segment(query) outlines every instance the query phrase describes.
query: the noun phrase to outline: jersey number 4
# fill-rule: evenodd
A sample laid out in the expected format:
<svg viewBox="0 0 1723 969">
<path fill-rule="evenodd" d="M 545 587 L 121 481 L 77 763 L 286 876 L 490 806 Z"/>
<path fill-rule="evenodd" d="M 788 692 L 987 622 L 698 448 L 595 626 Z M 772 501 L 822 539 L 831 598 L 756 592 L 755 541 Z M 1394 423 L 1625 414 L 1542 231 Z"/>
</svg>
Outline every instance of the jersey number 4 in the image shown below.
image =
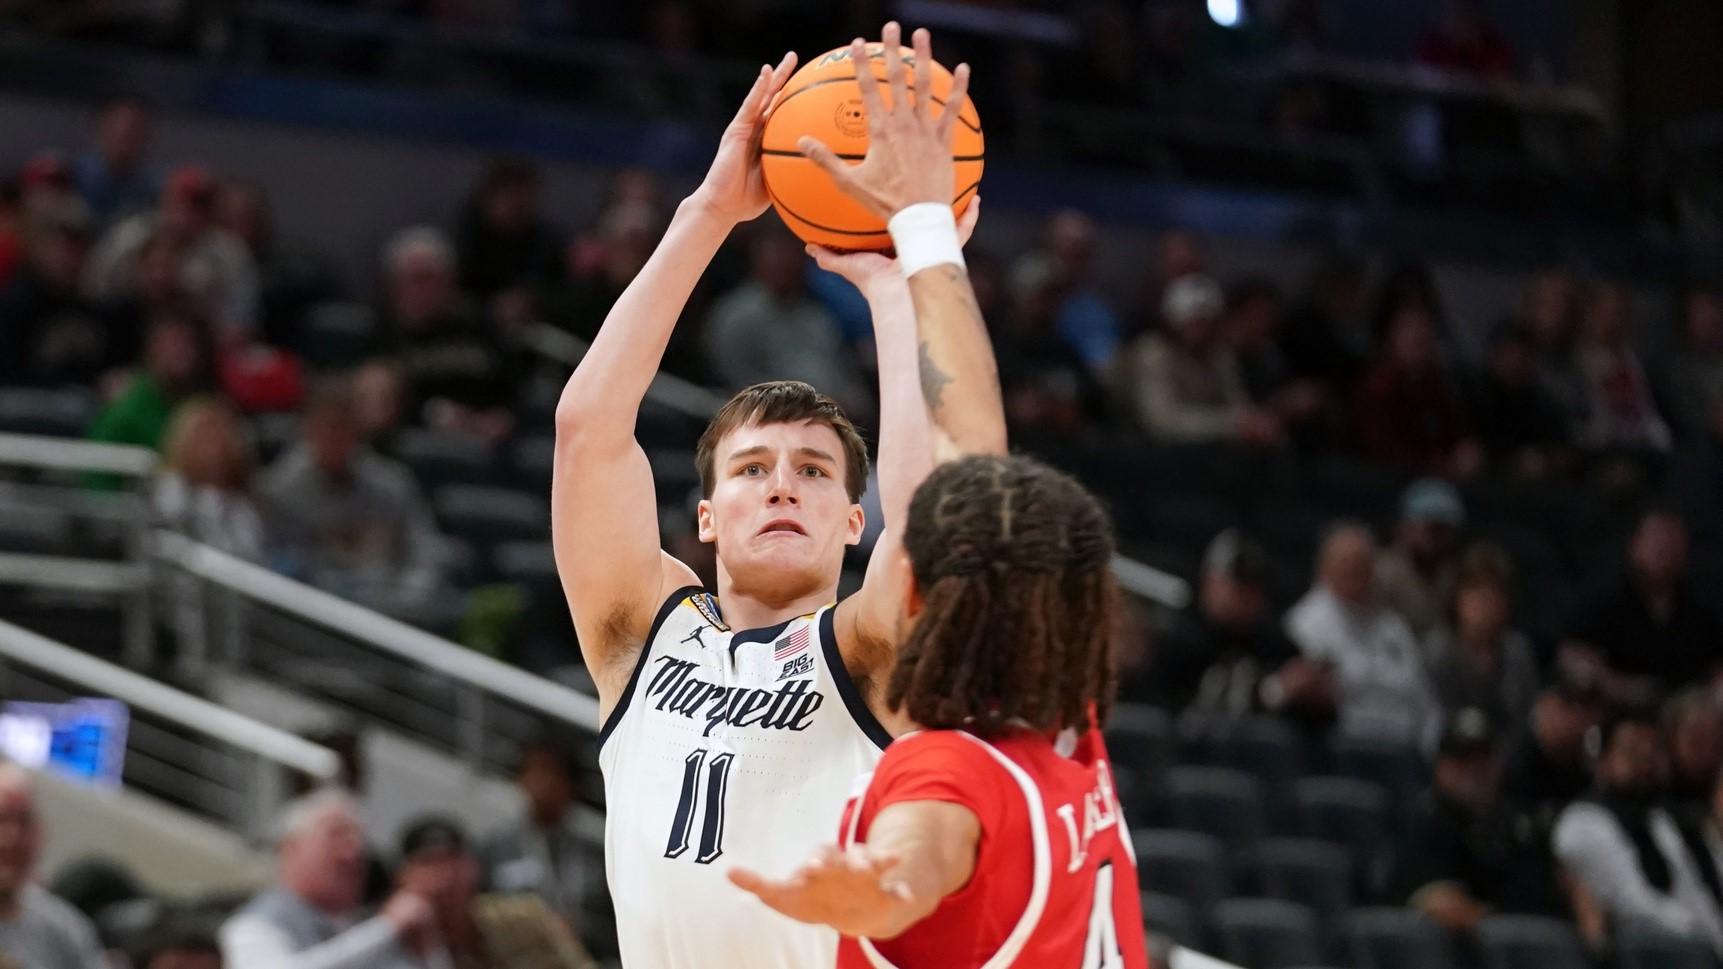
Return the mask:
<svg viewBox="0 0 1723 969">
<path fill-rule="evenodd" d="M 696 749 L 686 757 L 679 799 L 664 857 L 673 859 L 680 857 L 691 848 L 695 816 L 700 813 L 702 770 L 705 766 L 704 816 L 700 834 L 699 847 L 694 859 L 698 864 L 709 864 L 721 856 L 724 825 L 728 775 L 734 756 L 731 752 L 714 755 L 707 765 L 707 749 Z"/>
<path fill-rule="evenodd" d="M 1114 880 L 1113 866 L 1110 862 L 1101 864 L 1096 871 L 1094 896 L 1082 965 L 1083 969 L 1124 969 L 1124 961 L 1118 937 L 1115 917 Z"/>
</svg>

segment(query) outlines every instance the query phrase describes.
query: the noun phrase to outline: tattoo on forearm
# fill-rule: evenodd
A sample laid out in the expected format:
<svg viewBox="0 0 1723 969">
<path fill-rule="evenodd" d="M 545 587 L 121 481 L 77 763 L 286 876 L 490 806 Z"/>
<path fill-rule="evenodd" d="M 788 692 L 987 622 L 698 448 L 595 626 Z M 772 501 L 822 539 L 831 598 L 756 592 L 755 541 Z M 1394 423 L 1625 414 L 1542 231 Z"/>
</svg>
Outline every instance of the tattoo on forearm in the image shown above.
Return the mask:
<svg viewBox="0 0 1723 969">
<path fill-rule="evenodd" d="M 937 412 L 941 407 L 944 388 L 955 379 L 933 359 L 928 341 L 921 341 L 919 345 L 919 370 L 923 395 L 930 412 Z"/>
</svg>

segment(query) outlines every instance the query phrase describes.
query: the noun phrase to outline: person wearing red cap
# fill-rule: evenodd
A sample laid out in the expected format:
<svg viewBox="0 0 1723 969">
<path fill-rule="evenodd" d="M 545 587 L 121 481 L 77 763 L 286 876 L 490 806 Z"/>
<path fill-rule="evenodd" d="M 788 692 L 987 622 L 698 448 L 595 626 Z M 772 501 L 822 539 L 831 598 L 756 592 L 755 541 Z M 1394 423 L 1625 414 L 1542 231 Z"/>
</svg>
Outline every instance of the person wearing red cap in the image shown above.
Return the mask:
<svg viewBox="0 0 1723 969">
<path fill-rule="evenodd" d="M 132 216 L 114 226 L 96 247 L 86 278 L 87 291 L 97 299 L 120 302 L 137 295 L 142 251 L 154 237 L 164 236 L 182 247 L 179 281 L 196 308 L 215 327 L 225 343 L 246 342 L 255 324 L 259 287 L 255 262 L 242 242 L 214 222 L 217 182 L 206 169 L 196 165 L 181 167 L 171 174 L 156 210 Z"/>
</svg>

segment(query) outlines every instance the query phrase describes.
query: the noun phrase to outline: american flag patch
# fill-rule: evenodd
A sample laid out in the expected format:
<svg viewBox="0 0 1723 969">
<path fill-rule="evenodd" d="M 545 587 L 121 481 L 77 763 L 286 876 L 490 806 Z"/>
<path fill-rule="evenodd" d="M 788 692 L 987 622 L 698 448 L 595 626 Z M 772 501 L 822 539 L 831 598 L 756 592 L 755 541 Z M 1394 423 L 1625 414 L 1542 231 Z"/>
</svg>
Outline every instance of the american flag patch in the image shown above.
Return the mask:
<svg viewBox="0 0 1723 969">
<path fill-rule="evenodd" d="M 808 627 L 803 625 L 775 644 L 774 657 L 774 662 L 781 662 L 804 652 L 808 646 L 809 636 Z"/>
</svg>

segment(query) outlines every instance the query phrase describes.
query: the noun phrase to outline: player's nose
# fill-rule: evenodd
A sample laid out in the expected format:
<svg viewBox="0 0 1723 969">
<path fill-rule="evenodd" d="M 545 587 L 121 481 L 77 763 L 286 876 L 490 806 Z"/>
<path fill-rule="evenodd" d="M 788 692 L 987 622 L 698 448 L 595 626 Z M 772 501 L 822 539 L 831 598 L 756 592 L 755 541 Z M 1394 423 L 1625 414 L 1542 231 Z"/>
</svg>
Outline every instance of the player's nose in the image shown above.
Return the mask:
<svg viewBox="0 0 1723 969">
<path fill-rule="evenodd" d="M 797 478 L 792 472 L 786 471 L 781 467 L 773 473 L 768 498 L 769 503 L 775 505 L 782 503 L 799 504 L 799 494 L 797 488 Z"/>
</svg>

